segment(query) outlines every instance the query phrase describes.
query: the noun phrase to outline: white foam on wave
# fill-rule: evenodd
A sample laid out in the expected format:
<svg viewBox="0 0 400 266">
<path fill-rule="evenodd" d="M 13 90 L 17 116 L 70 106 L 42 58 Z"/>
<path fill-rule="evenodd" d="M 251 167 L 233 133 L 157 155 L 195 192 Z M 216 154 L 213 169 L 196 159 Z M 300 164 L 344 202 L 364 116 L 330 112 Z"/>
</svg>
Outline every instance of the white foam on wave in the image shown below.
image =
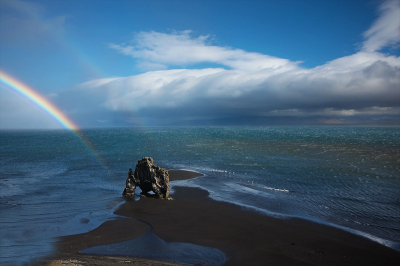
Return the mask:
<svg viewBox="0 0 400 266">
<path fill-rule="evenodd" d="M 251 187 L 241 185 L 236 183 L 228 182 L 224 182 L 224 185 L 227 187 L 223 187 L 220 189 L 227 191 L 238 192 L 251 194 L 269 198 L 274 198 L 274 195 L 261 191 L 255 189 L 249 188 Z M 228 187 L 229 189 L 225 188 Z"/>
<path fill-rule="evenodd" d="M 22 195 L 26 192 L 20 186 L 12 183 L 8 181 L 6 181 L 1 180 L 0 182 L 2 181 L 2 184 L 0 184 L 0 198 L 9 197 L 18 195 Z"/>
<path fill-rule="evenodd" d="M 260 185 L 258 186 L 261 187 L 261 188 L 275 191 L 284 192 L 289 193 L 290 191 L 286 189 L 281 189 L 264 186 Z"/>
<path fill-rule="evenodd" d="M 206 189 L 209 193 L 209 197 L 214 200 L 218 201 L 231 203 L 240 206 L 244 207 L 260 212 L 268 214 L 270 216 L 284 218 L 292 217 L 290 216 L 270 211 L 254 206 L 241 203 L 230 199 L 221 195 L 221 194 L 207 186 L 207 187 L 202 186 L 202 184 L 198 184 L 195 179 L 191 179 L 187 180 L 172 181 L 171 185 L 171 195 L 174 191 L 174 186 L 180 186 L 197 188 Z M 243 189 L 252 194 L 255 193 L 264 193 L 250 188 L 247 188 L 238 184 L 230 183 L 226 182 L 227 186 L 238 189 Z M 268 197 L 274 197 L 271 194 L 265 193 Z"/>
</svg>

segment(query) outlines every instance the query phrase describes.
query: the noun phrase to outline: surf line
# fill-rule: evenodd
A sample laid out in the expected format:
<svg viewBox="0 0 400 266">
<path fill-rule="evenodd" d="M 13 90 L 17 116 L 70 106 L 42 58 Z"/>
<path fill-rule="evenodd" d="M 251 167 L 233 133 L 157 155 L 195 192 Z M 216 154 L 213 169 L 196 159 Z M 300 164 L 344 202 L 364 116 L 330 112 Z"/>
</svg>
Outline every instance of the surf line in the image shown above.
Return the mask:
<svg viewBox="0 0 400 266">
<path fill-rule="evenodd" d="M 49 115 L 59 124 L 64 128 L 70 131 L 83 145 L 89 152 L 108 175 L 109 177 L 114 178 L 106 162 L 97 151 L 94 146 L 88 138 L 84 136 L 80 129 L 75 123 L 53 104 L 47 99 L 40 94 L 32 88 L 23 83 L 0 69 L 0 82 L 13 91 L 14 91 L 26 98 L 46 112 Z"/>
</svg>

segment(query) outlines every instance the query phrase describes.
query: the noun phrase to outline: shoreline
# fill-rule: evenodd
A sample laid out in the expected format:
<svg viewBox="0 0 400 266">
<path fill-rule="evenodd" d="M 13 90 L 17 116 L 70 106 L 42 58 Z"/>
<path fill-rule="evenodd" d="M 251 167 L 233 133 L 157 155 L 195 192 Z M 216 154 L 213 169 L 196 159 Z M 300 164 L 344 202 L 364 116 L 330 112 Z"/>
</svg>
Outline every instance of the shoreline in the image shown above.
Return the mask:
<svg viewBox="0 0 400 266">
<path fill-rule="evenodd" d="M 178 242 L 189 243 L 218 249 L 226 255 L 226 262 L 222 265 L 309 265 L 313 264 L 324 265 L 341 265 L 345 264 L 374 265 L 395 265 L 400 259 L 400 252 L 361 236 L 327 225 L 298 218 L 273 218 L 231 203 L 216 201 L 210 198 L 208 191 L 198 188 L 182 187 L 176 186 L 171 196 L 175 200 L 170 201 L 151 198 L 142 198 L 138 201 L 126 200 L 114 213 L 122 216 L 143 220 L 153 226 L 154 234 L 168 242 Z M 85 260 L 85 265 L 97 265 L 94 260 L 101 260 L 109 265 L 120 265 L 122 256 L 90 255 L 84 255 L 78 252 L 86 248 L 90 247 L 120 242 L 137 238 L 147 233 L 149 229 L 147 225 L 136 220 L 128 218 L 123 218 L 105 222 L 99 227 L 85 234 L 61 237 L 57 245 L 57 253 L 38 265 L 50 265 L 55 261 L 65 259 Z M 203 176 L 199 173 L 183 170 L 170 170 L 170 181 L 187 179 Z M 123 265 L 177 265 L 167 262 L 159 262 L 129 257 L 122 257 L 126 261 Z"/>
</svg>

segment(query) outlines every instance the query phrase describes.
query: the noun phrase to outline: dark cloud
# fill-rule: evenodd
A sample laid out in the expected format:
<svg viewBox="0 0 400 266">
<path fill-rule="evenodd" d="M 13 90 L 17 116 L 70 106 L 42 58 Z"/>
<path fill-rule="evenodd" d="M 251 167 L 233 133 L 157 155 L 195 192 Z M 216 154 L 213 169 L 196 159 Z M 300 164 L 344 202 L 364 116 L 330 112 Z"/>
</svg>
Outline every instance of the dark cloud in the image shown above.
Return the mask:
<svg viewBox="0 0 400 266">
<path fill-rule="evenodd" d="M 400 74 L 400 68 L 397 66 L 392 67 L 386 62 L 379 60 L 363 70 L 364 73 L 367 78 L 374 78 L 383 79 L 394 80 L 395 82 L 399 80 Z"/>
</svg>

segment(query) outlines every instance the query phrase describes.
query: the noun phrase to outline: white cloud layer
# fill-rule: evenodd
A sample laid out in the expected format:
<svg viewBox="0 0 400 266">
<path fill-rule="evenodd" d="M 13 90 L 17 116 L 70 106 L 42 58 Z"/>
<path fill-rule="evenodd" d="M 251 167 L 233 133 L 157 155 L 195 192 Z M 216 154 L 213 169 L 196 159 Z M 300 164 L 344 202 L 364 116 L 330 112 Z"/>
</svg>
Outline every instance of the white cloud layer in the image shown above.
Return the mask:
<svg viewBox="0 0 400 266">
<path fill-rule="evenodd" d="M 381 15 L 364 34 L 365 38 L 362 49 L 355 54 L 336 59 L 311 69 L 301 67 L 298 62 L 243 50 L 212 45 L 209 36 L 193 37 L 191 31 L 164 33 L 151 31 L 137 33 L 131 44 L 110 44 L 111 48 L 125 55 L 133 57 L 142 68 L 154 70 L 142 74 L 126 77 L 96 80 L 79 85 L 72 91 L 77 95 L 91 95 L 97 100 L 100 107 L 126 115 L 128 120 L 135 114 L 151 117 L 176 117 L 180 119 L 212 118 L 241 116 L 312 115 L 344 116 L 361 115 L 399 115 L 400 97 L 400 57 L 377 52 L 382 48 L 399 44 L 400 6 L 399 1 L 387 1 L 380 8 Z M 218 68 L 188 69 L 188 67 L 208 63 L 218 64 Z"/>
<path fill-rule="evenodd" d="M 400 1 L 396 0 L 390 0 L 385 2 L 381 5 L 380 10 L 381 15 L 375 22 L 370 29 L 365 32 L 364 36 L 366 39 L 363 46 L 363 50 L 370 52 L 379 50 L 384 47 L 388 45 L 396 45 L 400 40 Z"/>
<path fill-rule="evenodd" d="M 223 47 L 208 45 L 209 36 L 201 36 L 194 38 L 190 35 L 192 31 L 188 30 L 187 31 L 177 32 L 170 34 L 155 32 L 141 32 L 137 34 L 134 39 L 135 46 L 110 44 L 110 47 L 123 54 L 139 59 L 141 63 L 154 64 L 162 69 L 168 66 L 184 66 L 207 62 L 208 63 L 217 63 L 229 68 L 252 72 L 263 69 L 269 69 L 277 72 L 295 68 L 297 64 L 288 60 L 262 54 L 249 52 L 239 49 L 234 49 L 227 47 Z"/>
</svg>

